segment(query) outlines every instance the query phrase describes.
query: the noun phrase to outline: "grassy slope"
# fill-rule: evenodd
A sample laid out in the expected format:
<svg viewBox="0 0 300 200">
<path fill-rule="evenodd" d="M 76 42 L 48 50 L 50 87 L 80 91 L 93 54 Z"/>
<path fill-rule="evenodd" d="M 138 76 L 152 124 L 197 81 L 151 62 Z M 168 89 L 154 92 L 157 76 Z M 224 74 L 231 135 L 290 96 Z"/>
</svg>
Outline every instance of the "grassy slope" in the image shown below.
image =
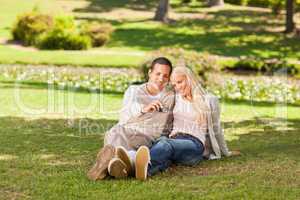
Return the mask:
<svg viewBox="0 0 300 200">
<path fill-rule="evenodd" d="M 300 149 L 299 132 L 300 128 L 299 107 L 288 107 L 288 121 L 278 119 L 273 117 L 280 117 L 280 108 L 266 104 L 251 104 L 247 102 L 222 102 L 222 119 L 229 147 L 233 149 L 240 149 L 244 156 L 236 158 L 225 159 L 217 161 L 205 161 L 195 167 L 175 167 L 160 175 L 154 177 L 145 182 L 140 182 L 133 179 L 123 180 L 108 180 L 94 183 L 87 180 L 85 174 L 94 159 L 99 147 L 102 143 L 104 131 L 115 123 L 117 118 L 117 111 L 120 107 L 122 95 L 106 94 L 100 95 L 96 102 L 89 103 L 93 96 L 88 93 L 77 93 L 61 91 L 47 91 L 43 86 L 23 85 L 18 93 L 21 101 L 27 108 L 47 108 L 48 101 L 51 102 L 48 93 L 54 100 L 53 106 L 46 112 L 34 116 L 24 113 L 19 107 L 16 100 L 14 85 L 1 83 L 0 88 L 0 199 L 10 199 L 14 198 L 27 199 L 159 199 L 296 199 L 300 194 L 300 181 L 299 177 L 300 167 L 299 153 Z M 91 111 L 85 113 L 82 109 L 91 104 Z M 73 115 L 69 114 L 76 106 L 79 111 Z M 86 122 L 90 123 L 89 128 L 85 128 Z M 74 107 L 71 101 L 74 97 Z M 69 119 L 74 119 L 73 124 Z M 81 124 L 84 129 L 79 129 Z"/>
<path fill-rule="evenodd" d="M 217 12 L 203 8 L 198 4 L 193 4 L 190 6 L 181 7 L 173 1 L 173 10 L 180 14 L 182 12 L 198 14 L 198 19 L 193 19 L 181 20 L 171 25 L 165 25 L 149 21 L 148 17 L 139 16 L 132 21 L 121 21 L 115 20 L 113 14 L 107 13 L 106 18 L 114 24 L 116 30 L 106 48 L 97 48 L 98 53 L 92 52 L 78 53 L 63 51 L 40 51 L 36 52 L 9 47 L 5 45 L 0 45 L 0 62 L 5 63 L 39 63 L 62 64 L 88 65 L 103 66 L 137 66 L 143 59 L 143 53 L 162 47 L 174 46 L 202 52 L 205 51 L 214 54 L 225 56 L 232 56 L 251 55 L 263 57 L 279 57 L 293 59 L 300 59 L 299 39 L 293 38 L 288 38 L 279 33 L 274 33 L 270 30 L 284 25 L 283 17 L 278 18 L 273 16 L 268 12 L 262 11 L 241 10 L 236 7 L 228 7 L 224 10 Z M 78 19 L 88 15 L 88 19 L 98 19 L 98 14 L 102 12 L 107 12 L 115 10 L 121 7 L 141 12 L 151 10 L 155 6 L 155 2 L 151 1 L 147 3 L 138 3 L 128 0 L 124 2 L 119 0 L 115 0 L 107 2 L 103 1 L 65 1 L 55 0 L 51 1 L 39 0 L 30 0 L 22 3 L 16 0 L 4 0 L 0 9 L 0 37 L 10 38 L 9 32 L 17 15 L 23 12 L 31 9 L 37 5 L 41 11 L 60 13 L 64 11 L 72 11 Z M 109 50 L 114 52 L 111 54 L 100 55 L 104 51 Z M 121 55 L 125 52 L 132 55 Z M 141 8 L 137 5 L 146 5 Z"/>
</svg>

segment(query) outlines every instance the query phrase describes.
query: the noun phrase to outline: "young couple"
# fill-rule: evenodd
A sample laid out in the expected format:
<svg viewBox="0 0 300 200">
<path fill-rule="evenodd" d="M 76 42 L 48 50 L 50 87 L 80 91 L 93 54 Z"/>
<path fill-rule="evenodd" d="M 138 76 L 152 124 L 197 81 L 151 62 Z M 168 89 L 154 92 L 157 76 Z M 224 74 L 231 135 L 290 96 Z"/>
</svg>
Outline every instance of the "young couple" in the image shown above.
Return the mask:
<svg viewBox="0 0 300 200">
<path fill-rule="evenodd" d="M 189 68 L 185 67 L 177 67 L 173 69 L 170 61 L 164 57 L 160 57 L 155 59 L 152 63 L 148 73 L 149 78 L 147 83 L 138 86 L 134 85 L 129 87 L 125 93 L 121 112 L 119 122 L 105 134 L 104 142 L 104 146 L 97 155 L 96 162 L 87 174 L 89 179 L 94 180 L 104 179 L 108 175 L 117 178 L 122 178 L 133 175 L 140 180 L 146 180 L 148 177 L 165 170 L 172 164 L 195 165 L 205 158 L 208 159 L 216 159 L 221 158 L 221 154 L 227 156 L 234 155 L 228 150 L 221 127 L 219 103 L 217 97 L 209 94 L 203 89 L 197 78 Z"/>
</svg>

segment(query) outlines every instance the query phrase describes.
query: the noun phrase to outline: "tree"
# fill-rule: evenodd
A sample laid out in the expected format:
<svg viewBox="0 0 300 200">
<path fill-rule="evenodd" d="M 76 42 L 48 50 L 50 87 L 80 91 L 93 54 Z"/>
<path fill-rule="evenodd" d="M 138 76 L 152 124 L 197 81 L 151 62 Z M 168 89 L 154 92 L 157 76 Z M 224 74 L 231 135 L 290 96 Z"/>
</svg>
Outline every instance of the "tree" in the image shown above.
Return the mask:
<svg viewBox="0 0 300 200">
<path fill-rule="evenodd" d="M 157 8 L 156 11 L 154 18 L 154 20 L 158 21 L 167 22 L 168 22 L 168 13 L 170 8 L 169 1 L 170 0 L 160 0 Z"/>
<path fill-rule="evenodd" d="M 286 0 L 286 20 L 285 29 L 285 33 L 289 33 L 293 32 L 295 28 L 295 24 L 293 19 L 294 13 L 294 0 Z"/>
<path fill-rule="evenodd" d="M 208 0 L 208 6 L 212 7 L 213 6 L 223 6 L 224 4 L 224 0 Z"/>
</svg>

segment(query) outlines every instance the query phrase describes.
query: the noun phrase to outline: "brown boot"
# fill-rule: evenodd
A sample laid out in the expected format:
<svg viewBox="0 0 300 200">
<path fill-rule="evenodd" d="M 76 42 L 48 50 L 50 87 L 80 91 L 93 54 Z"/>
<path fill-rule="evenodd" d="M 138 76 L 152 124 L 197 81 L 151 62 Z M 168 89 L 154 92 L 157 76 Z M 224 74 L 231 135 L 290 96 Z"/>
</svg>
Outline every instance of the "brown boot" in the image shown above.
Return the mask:
<svg viewBox="0 0 300 200">
<path fill-rule="evenodd" d="M 87 175 L 89 179 L 94 181 L 104 179 L 107 175 L 108 169 L 108 165 L 111 159 L 114 157 L 115 153 L 115 148 L 111 145 L 105 145 L 99 152 L 97 155 L 96 162 L 92 168 L 91 168 L 87 174 Z"/>
<path fill-rule="evenodd" d="M 141 146 L 137 151 L 136 157 L 135 166 L 136 179 L 141 180 L 146 180 L 147 178 L 148 165 L 150 161 L 150 157 L 149 148 L 145 146 Z"/>
<path fill-rule="evenodd" d="M 116 148 L 116 157 L 121 159 L 124 163 L 126 166 L 126 170 L 128 173 L 129 176 L 131 174 L 133 170 L 132 168 L 130 159 L 127 151 L 124 147 L 120 146 L 119 146 L 117 147 Z"/>
</svg>

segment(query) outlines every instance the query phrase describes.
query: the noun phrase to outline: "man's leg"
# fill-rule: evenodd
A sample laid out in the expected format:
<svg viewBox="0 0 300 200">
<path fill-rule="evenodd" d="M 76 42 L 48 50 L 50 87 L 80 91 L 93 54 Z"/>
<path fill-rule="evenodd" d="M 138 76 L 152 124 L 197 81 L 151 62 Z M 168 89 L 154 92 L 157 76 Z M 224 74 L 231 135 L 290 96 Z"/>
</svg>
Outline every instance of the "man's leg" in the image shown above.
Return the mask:
<svg viewBox="0 0 300 200">
<path fill-rule="evenodd" d="M 87 175 L 90 180 L 95 180 L 93 181 L 104 179 L 107 175 L 108 171 L 108 167 L 109 163 L 114 156 L 115 154 L 115 148 L 111 145 L 105 145 L 99 152 L 97 155 L 96 162 L 93 166 L 88 172 Z"/>
</svg>

